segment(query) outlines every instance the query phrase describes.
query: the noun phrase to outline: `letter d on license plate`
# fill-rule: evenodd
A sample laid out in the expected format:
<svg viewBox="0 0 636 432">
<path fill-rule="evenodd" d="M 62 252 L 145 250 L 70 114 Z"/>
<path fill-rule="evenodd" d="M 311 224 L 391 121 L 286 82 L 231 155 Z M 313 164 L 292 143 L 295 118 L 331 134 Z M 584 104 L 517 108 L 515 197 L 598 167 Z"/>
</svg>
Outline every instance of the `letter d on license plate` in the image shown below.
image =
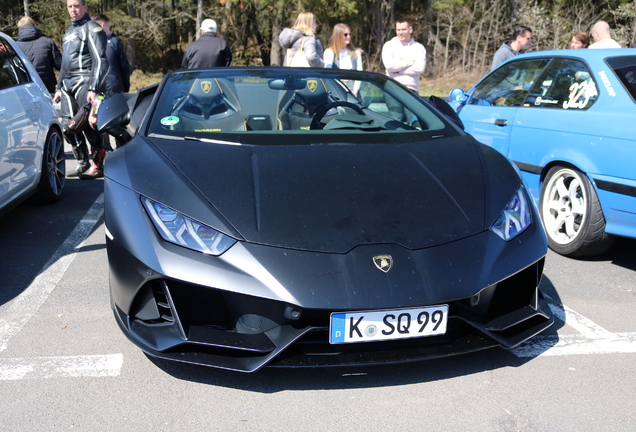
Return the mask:
<svg viewBox="0 0 636 432">
<path fill-rule="evenodd" d="M 366 342 L 441 335 L 446 333 L 448 316 L 448 305 L 438 305 L 421 308 L 398 309 L 392 310 L 332 313 L 330 324 L 330 344 L 361 342 Z"/>
</svg>

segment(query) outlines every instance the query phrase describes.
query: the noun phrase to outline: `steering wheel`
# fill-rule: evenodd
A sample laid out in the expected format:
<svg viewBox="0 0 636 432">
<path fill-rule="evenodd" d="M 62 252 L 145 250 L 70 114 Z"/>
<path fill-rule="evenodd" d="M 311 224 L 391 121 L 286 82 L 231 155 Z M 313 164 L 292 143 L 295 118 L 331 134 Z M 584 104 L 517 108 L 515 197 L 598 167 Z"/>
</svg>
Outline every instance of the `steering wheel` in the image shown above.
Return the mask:
<svg viewBox="0 0 636 432">
<path fill-rule="evenodd" d="M 354 104 L 344 101 L 336 101 L 331 103 L 326 104 L 316 110 L 314 116 L 310 125 L 311 130 L 323 129 L 325 125 L 321 123 L 321 121 L 328 111 L 333 108 L 339 106 L 346 107 L 352 109 L 361 115 L 365 115 L 364 111 L 358 106 Z"/>
</svg>

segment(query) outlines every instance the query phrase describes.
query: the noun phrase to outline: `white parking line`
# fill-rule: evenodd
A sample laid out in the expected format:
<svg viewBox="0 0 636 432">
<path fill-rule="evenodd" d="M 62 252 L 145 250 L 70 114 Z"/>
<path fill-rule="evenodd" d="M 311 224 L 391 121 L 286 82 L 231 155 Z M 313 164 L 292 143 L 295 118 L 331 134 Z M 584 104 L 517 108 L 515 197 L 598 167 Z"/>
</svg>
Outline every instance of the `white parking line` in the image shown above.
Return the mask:
<svg viewBox="0 0 636 432">
<path fill-rule="evenodd" d="M 557 319 L 559 319 L 580 333 L 585 337 L 589 339 L 613 339 L 613 334 L 597 324 L 566 306 L 562 304 L 562 309 L 554 304 L 550 304 L 550 307 Z"/>
<path fill-rule="evenodd" d="M 0 319 L 0 352 L 7 349 L 9 340 L 18 333 L 35 314 L 60 281 L 75 258 L 78 250 L 100 219 L 104 209 L 104 196 L 100 195 L 69 236 L 48 261 L 28 288 L 3 309 Z M 123 354 L 27 358 L 0 358 L 0 380 L 12 380 L 34 378 L 73 377 L 110 377 L 119 375 L 123 361 Z"/>
<path fill-rule="evenodd" d="M 123 362 L 123 354 L 113 354 L 111 355 L 100 355 L 57 357 L 19 358 L 0 358 L 0 380 L 13 380 L 43 378 L 78 377 L 108 377 L 119 376 Z"/>
<path fill-rule="evenodd" d="M 537 336 L 518 347 L 509 351 L 519 357 L 578 355 L 623 353 L 636 353 L 636 333 L 612 333 L 564 305 L 563 309 L 550 303 L 550 307 L 557 318 L 580 333 L 576 335 L 546 336 Z"/>
<path fill-rule="evenodd" d="M 31 285 L 10 303 L 0 318 L 0 353 L 6 349 L 8 341 L 23 328 L 23 327 L 37 311 L 57 285 L 76 256 L 78 249 L 93 229 L 103 212 L 104 197 L 102 193 L 88 211 L 69 236 L 44 266 Z"/>
</svg>

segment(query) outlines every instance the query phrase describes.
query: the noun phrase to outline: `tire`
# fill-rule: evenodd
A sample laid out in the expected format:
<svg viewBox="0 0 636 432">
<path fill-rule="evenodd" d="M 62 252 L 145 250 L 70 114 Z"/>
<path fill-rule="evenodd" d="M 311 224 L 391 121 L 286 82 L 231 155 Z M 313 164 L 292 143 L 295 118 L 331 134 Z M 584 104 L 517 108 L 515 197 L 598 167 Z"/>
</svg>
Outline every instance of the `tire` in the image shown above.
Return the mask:
<svg viewBox="0 0 636 432">
<path fill-rule="evenodd" d="M 62 195 L 65 183 L 65 161 L 64 142 L 61 134 L 56 128 L 49 131 L 43 150 L 41 179 L 40 177 L 36 198 L 40 203 L 51 203 L 59 201 Z"/>
<path fill-rule="evenodd" d="M 605 227 L 606 223 L 598 197 L 587 176 L 575 168 L 563 166 L 555 166 L 548 171 L 542 188 L 540 202 L 540 211 L 547 235 L 549 246 L 555 252 L 565 256 L 574 257 L 592 256 L 601 254 L 607 251 L 615 241 L 614 237 L 605 233 Z"/>
</svg>

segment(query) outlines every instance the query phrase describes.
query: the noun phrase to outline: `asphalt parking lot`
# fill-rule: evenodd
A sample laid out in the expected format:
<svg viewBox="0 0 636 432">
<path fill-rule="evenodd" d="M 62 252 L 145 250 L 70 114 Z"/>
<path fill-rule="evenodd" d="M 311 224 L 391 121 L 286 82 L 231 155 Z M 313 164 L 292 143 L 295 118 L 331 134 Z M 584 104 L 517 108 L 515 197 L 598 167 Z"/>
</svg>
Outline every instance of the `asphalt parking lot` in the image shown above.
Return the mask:
<svg viewBox="0 0 636 432">
<path fill-rule="evenodd" d="M 102 181 L 69 180 L 67 192 L 60 204 L 44 208 L 27 202 L 2 218 L 1 238 L 0 328 L 0 429 L 5 430 L 175 430 L 281 430 L 293 427 L 308 430 L 374 430 L 401 429 L 511 431 L 633 430 L 636 425 L 634 410 L 636 367 L 636 241 L 621 239 L 607 255 L 589 260 L 573 260 L 549 253 L 542 286 L 558 319 L 551 329 L 515 350 L 494 349 L 468 355 L 403 365 L 355 368 L 285 370 L 267 368 L 251 376 L 149 358 L 134 346 L 120 332 L 110 310 L 106 253 L 104 243 Z"/>
</svg>

